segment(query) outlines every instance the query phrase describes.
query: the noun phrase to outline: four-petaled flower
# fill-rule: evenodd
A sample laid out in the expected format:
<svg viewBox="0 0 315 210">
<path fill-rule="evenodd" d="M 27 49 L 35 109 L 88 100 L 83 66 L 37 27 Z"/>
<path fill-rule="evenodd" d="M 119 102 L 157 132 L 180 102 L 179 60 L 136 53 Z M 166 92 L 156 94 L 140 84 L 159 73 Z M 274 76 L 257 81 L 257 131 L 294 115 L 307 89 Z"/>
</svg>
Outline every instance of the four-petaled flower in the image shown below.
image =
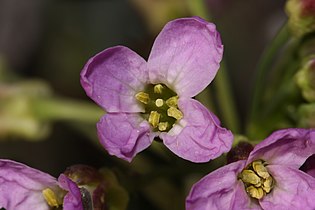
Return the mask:
<svg viewBox="0 0 315 210">
<path fill-rule="evenodd" d="M 314 194 L 315 196 L 315 177 L 299 169 L 308 158 L 315 153 L 315 129 L 286 129 L 275 132 L 262 142 L 256 145 L 247 160 L 241 160 L 222 167 L 209 174 L 194 185 L 191 190 L 186 200 L 186 206 L 187 210 L 224 209 L 276 209 L 291 210 L 301 209 L 305 210 L 310 209 L 315 209 Z"/>
<path fill-rule="evenodd" d="M 138 153 L 148 147 L 157 135 L 161 138 L 166 147 L 182 158 L 195 162 L 206 162 L 217 157 L 230 150 L 233 138 L 232 133 L 227 129 L 220 127 L 220 123 L 216 116 L 210 112 L 201 104 L 192 98 L 199 93 L 212 81 L 216 74 L 222 57 L 223 49 L 219 34 L 216 30 L 215 25 L 207 22 L 197 17 L 179 19 L 169 22 L 163 29 L 156 39 L 147 62 L 133 51 L 123 46 L 112 47 L 101 52 L 88 61 L 81 73 L 81 83 L 88 96 L 107 111 L 97 125 L 99 140 L 110 154 L 129 161 Z"/>
<path fill-rule="evenodd" d="M 60 207 L 62 206 L 64 210 L 83 210 L 80 190 L 76 184 L 62 173 L 59 177 L 58 180 L 50 175 L 22 164 L 14 161 L 1 159 L 0 162 L 0 209 L 4 208 L 7 210 L 23 210 L 27 209 L 34 210 L 48 210 L 54 208 Z"/>
</svg>

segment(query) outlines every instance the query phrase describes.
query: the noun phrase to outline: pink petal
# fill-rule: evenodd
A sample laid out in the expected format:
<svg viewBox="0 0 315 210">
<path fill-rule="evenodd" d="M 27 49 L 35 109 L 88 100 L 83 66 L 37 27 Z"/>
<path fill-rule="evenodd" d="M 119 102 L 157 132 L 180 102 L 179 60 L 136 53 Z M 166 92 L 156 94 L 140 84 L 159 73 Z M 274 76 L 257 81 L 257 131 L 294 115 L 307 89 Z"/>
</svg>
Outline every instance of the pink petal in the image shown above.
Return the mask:
<svg viewBox="0 0 315 210">
<path fill-rule="evenodd" d="M 283 165 L 290 166 L 298 169 L 306 160 L 310 156 L 315 152 L 315 129 L 285 129 L 274 132 L 270 136 L 260 143 L 256 145 L 254 149 L 250 154 L 248 160 L 248 164 L 257 159 L 261 159 L 267 161 L 268 164 Z"/>
<path fill-rule="evenodd" d="M 223 153 L 229 151 L 232 145 L 233 137 L 232 133 L 228 130 L 219 126 L 217 123 L 217 118 L 200 103 L 193 99 L 179 99 L 179 107 L 185 116 L 179 121 L 178 125 L 176 125 L 167 133 L 163 133 L 159 136 L 163 139 L 164 143 L 169 149 L 180 157 L 193 162 L 207 162 L 212 159 L 219 157 Z"/>
<path fill-rule="evenodd" d="M 110 154 L 126 160 L 130 162 L 135 155 L 143 150 L 148 147 L 152 143 L 154 136 L 153 134 L 150 134 L 150 125 L 145 121 L 138 114 L 112 113 L 104 115 L 97 125 L 98 133 L 101 143 Z"/>
<path fill-rule="evenodd" d="M 58 179 L 60 187 L 69 192 L 65 195 L 63 202 L 63 210 L 83 210 L 83 208 L 80 190 L 76 184 L 66 176 L 63 174 L 61 174 Z"/>
<path fill-rule="evenodd" d="M 150 81 L 153 83 L 163 83 L 173 90 L 180 96 L 193 97 L 203 90 L 213 79 L 218 71 L 223 52 L 220 36 L 216 29 L 215 25 L 207 22 L 197 17 L 190 18 L 177 19 L 168 23 L 159 34 L 155 41 L 148 61 Z"/>
<path fill-rule="evenodd" d="M 39 209 L 43 210 L 50 209 L 44 198 L 42 192 L 45 189 L 49 187 L 53 189 L 58 185 L 56 179 L 48 174 L 35 169 L 29 167 L 21 163 L 9 160 L 5 160 L 1 159 L 0 162 L 0 208 L 3 207 L 8 210 L 12 210 Z"/>
<path fill-rule="evenodd" d="M 242 171 L 245 166 L 245 161 L 238 161 L 222 167 L 212 172 L 203 178 L 198 182 L 194 184 L 189 194 L 186 199 L 186 210 L 217 210 L 248 209 L 262 209 L 253 202 L 251 200 L 245 191 L 243 183 L 237 179 L 238 174 Z"/>
<path fill-rule="evenodd" d="M 118 47 L 109 48 L 97 54 L 88 61 L 81 73 L 81 83 L 87 94 L 91 98 L 108 112 L 139 112 L 144 110 L 135 99 L 135 94 L 140 91 L 142 91 L 148 79 L 148 75 L 146 61 L 130 49 L 122 46 L 116 46 Z"/>
<path fill-rule="evenodd" d="M 275 180 L 276 184 L 274 188 L 271 193 L 266 196 L 260 201 L 260 205 L 265 209 L 294 210 L 301 209 L 305 210 L 310 209 L 315 209 L 314 194 L 315 196 L 315 178 L 297 169 L 285 166 L 279 165 L 270 165 L 266 167 Z"/>
</svg>

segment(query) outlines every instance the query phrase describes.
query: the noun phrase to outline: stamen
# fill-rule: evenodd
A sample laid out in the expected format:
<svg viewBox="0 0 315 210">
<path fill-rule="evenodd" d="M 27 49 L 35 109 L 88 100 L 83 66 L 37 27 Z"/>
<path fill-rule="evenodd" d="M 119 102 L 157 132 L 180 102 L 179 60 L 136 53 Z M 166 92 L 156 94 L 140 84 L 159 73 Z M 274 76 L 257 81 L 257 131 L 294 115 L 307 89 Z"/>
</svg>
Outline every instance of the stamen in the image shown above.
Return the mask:
<svg viewBox="0 0 315 210">
<path fill-rule="evenodd" d="M 266 194 L 271 192 L 271 191 L 274 186 L 274 182 L 273 178 L 269 173 L 266 167 L 265 166 L 265 162 L 262 160 L 255 160 L 250 164 L 240 173 L 239 178 L 241 179 L 245 186 L 245 188 L 249 196 L 253 198 L 260 199 L 266 195 Z"/>
<path fill-rule="evenodd" d="M 166 104 L 170 107 L 175 107 L 176 109 L 178 102 L 178 96 L 174 96 L 166 100 Z"/>
<path fill-rule="evenodd" d="M 160 122 L 158 125 L 158 129 L 161 131 L 165 131 L 168 127 L 168 122 Z"/>
<path fill-rule="evenodd" d="M 145 104 L 149 104 L 148 103 L 150 99 L 149 96 L 150 95 L 144 92 L 140 92 L 135 95 L 135 96 L 137 100 Z"/>
<path fill-rule="evenodd" d="M 154 93 L 156 93 L 161 94 L 163 89 L 165 88 L 160 84 L 158 84 L 154 86 Z"/>
<path fill-rule="evenodd" d="M 269 176 L 264 182 L 262 187 L 265 192 L 268 193 L 271 191 L 273 183 L 273 180 L 271 176 Z"/>
<path fill-rule="evenodd" d="M 170 107 L 167 111 L 167 115 L 171 117 L 173 117 L 177 120 L 179 120 L 183 118 L 183 113 L 181 111 L 174 107 Z"/>
<path fill-rule="evenodd" d="M 257 160 L 253 162 L 252 165 L 255 172 L 261 177 L 265 179 L 269 177 L 270 176 L 267 170 L 264 166 L 261 160 Z"/>
<path fill-rule="evenodd" d="M 158 99 L 155 101 L 155 105 L 158 107 L 162 107 L 164 104 L 164 103 L 163 99 Z"/>
<path fill-rule="evenodd" d="M 157 127 L 159 123 L 160 115 L 157 111 L 151 111 L 151 112 L 149 116 L 148 122 L 155 128 Z"/>
<path fill-rule="evenodd" d="M 249 194 L 250 196 L 257 199 L 261 199 L 264 195 L 264 191 L 260 188 L 256 188 L 252 186 L 250 186 L 246 188 L 246 190 Z"/>
<path fill-rule="evenodd" d="M 42 193 L 45 199 L 49 206 L 54 207 L 58 207 L 59 205 L 59 203 L 58 203 L 56 195 L 50 188 L 47 188 L 43 190 Z"/>
<path fill-rule="evenodd" d="M 261 179 L 256 175 L 254 171 L 250 170 L 243 170 L 243 172 L 241 174 L 241 178 L 243 182 L 249 183 L 254 185 L 258 185 L 256 184 L 260 183 Z"/>
</svg>

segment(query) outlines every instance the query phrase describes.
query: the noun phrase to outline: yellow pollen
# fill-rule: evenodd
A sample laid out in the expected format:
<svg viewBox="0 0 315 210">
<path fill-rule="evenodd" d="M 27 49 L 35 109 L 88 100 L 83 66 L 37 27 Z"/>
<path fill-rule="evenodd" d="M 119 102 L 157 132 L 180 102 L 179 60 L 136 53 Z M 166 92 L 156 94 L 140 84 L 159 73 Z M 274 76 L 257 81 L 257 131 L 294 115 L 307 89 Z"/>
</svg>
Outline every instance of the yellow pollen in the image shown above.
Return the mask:
<svg viewBox="0 0 315 210">
<path fill-rule="evenodd" d="M 266 195 L 268 193 L 270 193 L 275 184 L 273 178 L 269 173 L 266 167 L 265 166 L 265 162 L 262 160 L 255 160 L 250 164 L 240 173 L 239 177 L 244 184 L 247 192 L 249 196 L 253 198 L 260 199 Z"/>
<path fill-rule="evenodd" d="M 167 111 L 167 115 L 176 119 L 177 120 L 178 120 L 182 119 L 183 115 L 181 111 L 174 107 L 170 107 Z"/>
<path fill-rule="evenodd" d="M 155 128 L 158 126 L 160 118 L 160 114 L 156 111 L 151 111 L 150 115 L 149 116 L 148 122 Z"/>
<path fill-rule="evenodd" d="M 135 95 L 135 96 L 137 100 L 145 104 L 149 104 L 148 103 L 150 99 L 149 96 L 150 95 L 144 92 L 140 92 Z"/>
<path fill-rule="evenodd" d="M 263 190 L 260 188 L 256 188 L 252 186 L 250 186 L 246 188 L 246 190 L 249 194 L 250 196 L 257 199 L 261 199 L 264 195 L 265 194 Z"/>
<path fill-rule="evenodd" d="M 256 185 L 259 183 L 260 183 L 261 179 L 256 175 L 254 171 L 250 170 L 243 170 L 243 172 L 241 174 L 241 178 L 244 182 Z"/>
<path fill-rule="evenodd" d="M 170 107 L 175 107 L 176 109 L 178 102 L 178 96 L 174 96 L 166 100 L 166 104 Z"/>
<path fill-rule="evenodd" d="M 165 131 L 168 127 L 168 122 L 160 122 L 158 125 L 158 129 L 161 131 Z"/>
<path fill-rule="evenodd" d="M 156 93 L 161 94 L 163 89 L 165 88 L 160 84 L 158 84 L 154 86 L 154 93 Z"/>
<path fill-rule="evenodd" d="M 273 183 L 273 180 L 271 176 L 270 176 L 263 182 L 263 186 L 262 187 L 265 192 L 268 193 L 271 191 Z"/>
<path fill-rule="evenodd" d="M 164 103 L 163 99 L 156 99 L 155 104 L 157 107 L 162 107 Z"/>
<path fill-rule="evenodd" d="M 255 172 L 261 177 L 265 179 L 269 177 L 270 176 L 267 170 L 263 164 L 261 160 L 256 160 L 258 161 L 254 161 L 252 164 L 252 166 Z"/>
<path fill-rule="evenodd" d="M 42 193 L 45 199 L 49 206 L 54 207 L 58 207 L 59 205 L 58 201 L 57 200 L 56 194 L 49 188 L 47 188 L 43 190 Z"/>
</svg>

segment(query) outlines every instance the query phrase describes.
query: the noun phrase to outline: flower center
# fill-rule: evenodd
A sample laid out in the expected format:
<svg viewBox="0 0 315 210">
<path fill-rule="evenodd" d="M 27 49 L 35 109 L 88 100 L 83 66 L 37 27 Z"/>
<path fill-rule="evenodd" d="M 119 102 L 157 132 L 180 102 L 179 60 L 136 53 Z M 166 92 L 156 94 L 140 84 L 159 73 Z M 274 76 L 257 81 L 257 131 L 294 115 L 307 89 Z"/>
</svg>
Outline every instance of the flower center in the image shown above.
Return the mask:
<svg viewBox="0 0 315 210">
<path fill-rule="evenodd" d="M 145 91 L 138 92 L 135 96 L 138 101 L 144 106 L 145 110 L 143 114 L 144 119 L 148 121 L 155 131 L 163 131 L 168 132 L 174 125 L 177 121 L 183 118 L 183 113 L 179 110 L 177 105 L 178 103 L 178 95 L 166 86 L 162 84 L 155 84 L 157 85 L 149 84 L 145 89 Z"/>
<path fill-rule="evenodd" d="M 239 179 L 241 179 L 245 186 L 246 191 L 250 197 L 254 198 L 259 199 L 263 198 L 266 194 L 270 193 L 272 189 L 274 186 L 274 180 L 270 174 L 265 166 L 266 165 L 264 161 L 260 160 L 255 160 L 244 169 L 239 175 Z"/>
</svg>

